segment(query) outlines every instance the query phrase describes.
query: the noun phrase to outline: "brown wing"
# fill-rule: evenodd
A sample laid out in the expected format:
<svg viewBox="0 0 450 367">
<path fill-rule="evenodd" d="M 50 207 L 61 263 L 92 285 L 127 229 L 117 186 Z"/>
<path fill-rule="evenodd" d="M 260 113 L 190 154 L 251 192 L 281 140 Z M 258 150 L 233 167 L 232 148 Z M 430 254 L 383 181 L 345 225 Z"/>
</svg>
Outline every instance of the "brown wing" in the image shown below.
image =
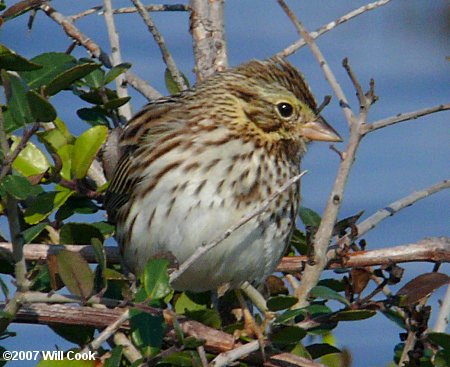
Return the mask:
<svg viewBox="0 0 450 367">
<path fill-rule="evenodd" d="M 138 113 L 130 121 L 125 128 L 120 139 L 119 145 L 123 153 L 115 169 L 114 175 L 105 194 L 104 205 L 110 221 L 116 222 L 117 212 L 128 200 L 136 185 L 140 179 L 139 173 L 133 167 L 136 159 L 135 153 L 145 137 L 145 142 L 148 146 L 147 151 L 151 151 L 158 140 L 165 135 L 172 132 L 180 127 L 180 122 L 171 122 L 166 118 L 167 113 L 176 105 L 177 98 L 164 98 L 147 105 Z"/>
</svg>

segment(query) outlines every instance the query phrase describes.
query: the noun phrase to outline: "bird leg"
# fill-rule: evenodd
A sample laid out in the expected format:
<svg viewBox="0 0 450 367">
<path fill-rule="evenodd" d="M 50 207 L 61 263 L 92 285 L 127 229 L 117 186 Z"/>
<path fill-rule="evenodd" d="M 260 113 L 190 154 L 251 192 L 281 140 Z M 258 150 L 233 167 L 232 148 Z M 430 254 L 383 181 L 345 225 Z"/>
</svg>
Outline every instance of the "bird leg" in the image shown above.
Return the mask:
<svg viewBox="0 0 450 367">
<path fill-rule="evenodd" d="M 242 309 L 242 313 L 244 321 L 244 329 L 235 334 L 238 338 L 241 335 L 238 335 L 242 332 L 247 336 L 256 336 L 259 344 L 263 359 L 265 361 L 265 354 L 264 349 L 265 345 L 264 341 L 264 337 L 265 319 L 262 325 L 258 325 L 256 321 L 251 313 L 245 300 L 242 294 L 241 290 L 235 290 L 236 296 L 239 302 Z"/>
</svg>

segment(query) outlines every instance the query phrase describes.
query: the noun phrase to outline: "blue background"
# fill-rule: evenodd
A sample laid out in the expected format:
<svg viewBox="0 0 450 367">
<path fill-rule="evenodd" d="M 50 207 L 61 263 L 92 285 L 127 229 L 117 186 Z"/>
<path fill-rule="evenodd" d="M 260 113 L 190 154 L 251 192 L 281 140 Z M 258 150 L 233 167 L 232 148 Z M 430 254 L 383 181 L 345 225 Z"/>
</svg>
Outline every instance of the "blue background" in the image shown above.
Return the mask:
<svg viewBox="0 0 450 367">
<path fill-rule="evenodd" d="M 318 44 L 356 111 L 357 105 L 353 88 L 340 62 L 347 56 L 362 85 L 367 87 L 371 77 L 376 80 L 376 93 L 380 98 L 370 111 L 369 122 L 397 114 L 449 102 L 449 29 L 449 10 L 447 1 L 396 0 L 385 6 L 351 20 L 319 38 Z M 363 140 L 347 186 L 340 218 L 365 210 L 364 217 L 413 191 L 427 187 L 448 177 L 450 150 L 449 112 L 442 112 L 372 133 Z M 275 1 L 229 0 L 226 4 L 225 20 L 230 63 L 231 67 L 252 58 L 266 58 L 280 51 L 298 38 L 294 27 Z M 415 242 L 427 236 L 449 235 L 449 195 L 448 189 L 420 202 L 385 221 L 365 236 L 370 249 Z M 359 324 L 341 323 L 335 331 L 338 345 L 350 349 L 356 366 L 383 366 L 391 362 L 400 329 L 380 314 Z M 115 16 L 120 34 L 123 60 L 133 64 L 132 70 L 166 95 L 163 77 L 165 68 L 158 49 L 140 18 L 133 14 Z M 45 51 L 64 51 L 71 43 L 59 26 L 39 12 L 30 33 L 26 28 L 27 17 L 20 17 L 4 24 L 0 32 L 0 42 L 30 58 Z M 327 144 L 317 144 L 311 146 L 301 165 L 310 172 L 303 179 L 303 205 L 322 213 L 339 164 L 338 156 L 329 150 Z M 192 49 L 187 13 L 182 12 L 152 13 L 179 68 L 194 82 Z M 288 2 L 310 32 L 366 3 L 358 0 L 336 1 L 332 0 L 292 1 Z M 54 350 L 56 343 L 62 350 L 73 346 L 57 337 L 46 327 L 13 324 L 10 329 L 18 332 L 18 337 L 2 341 L 2 345 L 12 350 Z M 305 47 L 289 58 L 305 75 L 319 101 L 332 92 L 311 52 Z M 80 100 L 65 91 L 52 100 L 62 118 L 77 135 L 86 129 L 87 125 L 78 119 L 74 111 L 80 107 Z M 104 49 L 110 52 L 104 21 L 100 15 L 90 15 L 75 24 Z M 347 124 L 334 98 L 323 114 L 344 138 L 348 137 Z M 71 1 L 53 0 L 52 5 L 65 15 L 70 15 L 101 3 L 93 1 Z M 432 263 L 406 264 L 405 281 L 420 273 L 432 271 Z M 138 94 L 132 91 L 134 112 L 138 110 L 146 101 Z M 443 288 L 431 298 L 435 316 L 437 309 L 437 299 L 443 295 Z M 129 1 L 114 1 L 113 7 L 131 6 Z M 34 366 L 37 362 L 16 362 L 9 365 Z M 74 53 L 79 57 L 86 56 L 85 50 L 79 46 Z M 442 271 L 448 271 L 448 266 L 443 266 Z"/>
</svg>

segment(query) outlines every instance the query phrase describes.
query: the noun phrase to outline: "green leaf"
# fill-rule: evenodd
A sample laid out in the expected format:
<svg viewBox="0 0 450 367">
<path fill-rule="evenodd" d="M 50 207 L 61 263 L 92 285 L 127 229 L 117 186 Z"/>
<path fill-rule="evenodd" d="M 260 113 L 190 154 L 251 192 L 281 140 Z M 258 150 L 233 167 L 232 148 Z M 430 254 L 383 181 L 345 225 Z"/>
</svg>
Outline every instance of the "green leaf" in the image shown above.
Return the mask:
<svg viewBox="0 0 450 367">
<path fill-rule="evenodd" d="M 57 334 L 64 339 L 75 344 L 78 344 L 79 346 L 83 346 L 87 344 L 92 340 L 95 330 L 95 328 L 87 326 L 71 325 L 65 325 L 62 324 L 58 325 L 49 325 L 50 328 Z"/>
<path fill-rule="evenodd" d="M 113 348 L 111 352 L 111 356 L 105 361 L 103 367 L 121 367 L 121 363 L 122 357 L 123 347 L 121 346 L 117 346 Z"/>
<path fill-rule="evenodd" d="M 296 250 L 302 255 L 306 255 L 307 253 L 307 246 L 306 237 L 304 233 L 299 230 L 299 229 L 295 228 L 291 238 L 291 242 L 290 245 L 295 247 Z"/>
<path fill-rule="evenodd" d="M 441 347 L 441 348 L 448 349 L 450 350 L 450 334 L 449 334 L 442 332 L 428 332 L 427 337 L 432 343 Z"/>
<path fill-rule="evenodd" d="M 175 352 L 163 358 L 162 357 L 162 362 L 167 365 L 167 364 L 171 366 L 178 367 L 189 367 L 193 366 L 192 359 L 192 355 L 190 352 L 186 351 L 181 351 L 183 352 Z"/>
<path fill-rule="evenodd" d="M 105 126 L 94 126 L 86 131 L 76 139 L 72 154 L 72 162 L 71 173 L 74 178 L 80 179 L 85 177 L 89 168 L 101 147 L 105 142 L 107 138 L 108 130 Z"/>
<path fill-rule="evenodd" d="M 320 215 L 311 209 L 303 207 L 299 207 L 299 215 L 302 221 L 305 226 L 319 227 L 321 220 L 321 219 Z"/>
<path fill-rule="evenodd" d="M 351 305 L 350 304 L 348 300 L 346 298 L 335 291 L 327 287 L 321 286 L 317 286 L 312 289 L 309 296 L 316 298 L 320 298 L 330 300 L 330 299 L 335 300 L 347 306 Z"/>
<path fill-rule="evenodd" d="M 43 66 L 30 61 L 23 57 L 17 54 L 2 44 L 0 44 L 0 69 L 3 69 L 11 71 L 27 71 L 34 70 L 42 68 Z"/>
<path fill-rule="evenodd" d="M 94 70 L 88 74 L 83 78 L 84 83 L 85 82 L 88 87 L 96 89 L 103 87 L 105 84 L 104 80 L 105 76 L 105 72 L 101 69 L 100 68 Z"/>
<path fill-rule="evenodd" d="M 32 114 L 36 122 L 50 122 L 55 120 L 57 116 L 56 110 L 54 108 L 46 99 L 39 94 L 34 91 L 29 90 L 26 95 L 30 108 Z"/>
<path fill-rule="evenodd" d="M 129 63 L 122 63 L 115 66 L 108 72 L 104 78 L 104 85 L 106 85 L 113 81 L 115 79 L 120 75 L 127 71 L 130 67 L 131 69 L 131 64 Z"/>
<path fill-rule="evenodd" d="M 55 217 L 58 221 L 62 221 L 68 218 L 76 213 L 79 214 L 91 214 L 96 213 L 99 209 L 99 207 L 93 203 L 93 201 L 85 197 L 71 197 L 57 212 Z"/>
<path fill-rule="evenodd" d="M 306 336 L 306 332 L 305 330 L 295 326 L 286 326 L 279 331 L 274 333 L 271 337 L 271 341 L 276 344 L 283 345 L 292 344 L 298 342 Z"/>
<path fill-rule="evenodd" d="M 219 313 L 216 310 L 212 309 L 205 309 L 203 310 L 190 311 L 186 310 L 185 315 L 190 319 L 192 319 L 202 323 L 203 324 L 207 326 L 209 326 L 213 328 L 218 329 L 221 327 L 221 321 Z"/>
<path fill-rule="evenodd" d="M 289 296 L 275 296 L 277 297 L 272 297 L 268 299 L 267 304 L 268 309 L 271 311 L 278 311 L 290 308 L 291 307 L 297 303 L 298 301 L 297 297 Z"/>
<path fill-rule="evenodd" d="M 73 147 L 73 146 L 74 145 L 68 144 L 64 146 L 57 150 L 57 154 L 61 160 L 62 164 L 62 165 L 60 173 L 61 177 L 65 179 L 70 181 L 72 178 L 71 174 Z"/>
<path fill-rule="evenodd" d="M 336 321 L 355 321 L 367 319 L 375 315 L 377 311 L 371 310 L 344 310 L 338 312 L 331 317 L 331 320 Z"/>
<path fill-rule="evenodd" d="M 23 175 L 27 177 L 43 174 L 49 170 L 51 166 L 49 161 L 46 155 L 32 142 L 28 142 L 25 147 L 19 154 L 13 162 L 12 167 Z M 15 150 L 19 143 L 21 139 L 15 136 L 11 136 L 13 143 L 11 147 L 11 151 Z"/>
<path fill-rule="evenodd" d="M 322 357 L 322 356 L 334 353 L 341 353 L 341 351 L 337 348 L 329 344 L 325 343 L 319 343 L 317 344 L 312 344 L 306 347 L 312 358 L 314 359 Z"/>
<path fill-rule="evenodd" d="M 130 321 L 132 338 L 137 347 L 141 349 L 148 347 L 144 352 L 148 355 L 152 352 L 151 348 L 160 348 L 162 344 L 165 328 L 164 319 L 162 315 L 152 315 L 139 310 L 131 308 L 130 311 Z"/>
<path fill-rule="evenodd" d="M 30 60 L 33 62 L 44 66 L 39 70 L 19 72 L 20 76 L 27 82 L 30 88 L 34 89 L 38 89 L 48 84 L 60 74 L 76 65 L 76 61 L 74 57 L 64 53 L 51 52 L 39 55 Z"/>
<path fill-rule="evenodd" d="M 186 292 L 182 292 L 176 300 L 175 307 L 175 312 L 178 314 L 185 314 L 185 312 L 188 312 L 204 310 L 208 308 L 210 303 L 210 292 L 198 293 Z"/>
<path fill-rule="evenodd" d="M 336 279 L 329 278 L 327 279 L 323 279 L 318 282 L 318 285 L 327 287 L 337 292 L 341 292 L 345 290 L 345 286 L 344 282 Z"/>
<path fill-rule="evenodd" d="M 105 239 L 106 238 L 111 237 L 113 234 L 115 230 L 115 226 L 112 224 L 108 222 L 104 221 L 99 221 L 101 222 L 95 222 L 89 223 L 93 226 L 98 229 Z"/>
<path fill-rule="evenodd" d="M 33 122 L 34 119 L 31 113 L 26 93 L 27 92 L 27 88 L 20 79 L 16 76 L 8 73 L 2 70 L 2 75 L 3 79 L 8 83 L 11 90 L 11 95 L 9 101 L 8 107 L 12 117 L 16 123 L 20 126 Z"/>
<path fill-rule="evenodd" d="M 57 209 L 64 204 L 66 200 L 76 192 L 60 187 L 58 191 L 50 192 L 45 192 L 37 196 L 26 209 L 24 218 L 26 223 L 31 224 L 36 224 L 40 222 L 44 219 L 48 217 L 53 211 Z"/>
<path fill-rule="evenodd" d="M 25 243 L 30 243 L 44 230 L 47 225 L 47 223 L 40 223 L 38 224 L 33 226 L 23 231 L 22 234 L 24 238 Z"/>
<path fill-rule="evenodd" d="M 169 284 L 168 266 L 170 262 L 166 259 L 152 259 L 147 262 L 142 277 L 142 283 L 147 295 L 151 300 L 156 299 L 162 299 L 172 291 Z"/>
<path fill-rule="evenodd" d="M 96 238 L 102 242 L 104 240 L 103 236 L 99 230 L 91 224 L 85 223 L 75 223 L 71 222 L 63 225 L 60 231 L 60 244 L 70 244 L 87 245 L 91 244 L 91 239 Z"/>
<path fill-rule="evenodd" d="M 30 196 L 34 196 L 39 194 L 44 190 L 39 186 L 35 186 L 31 185 L 31 184 L 27 178 L 20 176 L 13 175 L 5 176 L 1 183 L 3 189 L 16 199 L 21 200 L 25 200 Z"/>
<path fill-rule="evenodd" d="M 82 78 L 94 70 L 99 68 L 102 65 L 94 63 L 82 63 L 84 64 L 79 64 L 59 74 L 52 80 L 48 83 L 44 90 L 45 94 L 49 96 L 55 95 L 58 92 L 71 86 L 71 84 L 78 80 Z"/>
<path fill-rule="evenodd" d="M 109 102 L 104 103 L 103 107 L 107 110 L 112 110 L 120 107 L 128 102 L 131 98 L 132 97 L 123 97 L 121 98 L 117 98 L 109 100 L 107 101 Z"/>
<path fill-rule="evenodd" d="M 381 312 L 387 318 L 392 321 L 396 324 L 401 328 L 405 330 L 407 330 L 403 316 L 400 312 L 395 311 L 391 309 L 387 309 Z"/>
<path fill-rule="evenodd" d="M 165 76 L 165 81 L 166 87 L 169 92 L 169 94 L 173 94 L 172 95 L 180 93 L 181 91 L 169 70 L 169 69 L 166 68 L 164 78 Z M 187 87 L 189 87 L 189 82 L 186 76 L 182 73 L 180 73 Z"/>
<path fill-rule="evenodd" d="M 285 323 L 291 320 L 296 318 L 298 316 L 302 315 L 304 316 L 306 314 L 306 310 L 304 309 L 295 309 L 291 310 L 288 310 L 276 318 L 274 322 L 280 324 Z"/>
<path fill-rule="evenodd" d="M 103 88 L 101 94 L 99 90 L 93 90 L 89 92 L 79 94 L 79 97 L 86 102 L 98 105 L 102 105 L 103 103 L 102 93 L 106 94 L 107 100 L 113 100 L 118 98 L 117 92 L 108 88 Z"/>
<path fill-rule="evenodd" d="M 42 132 L 37 132 L 38 140 L 45 144 L 48 149 L 52 152 L 57 152 L 59 149 L 68 144 L 72 144 L 75 142 L 75 138 L 68 130 L 66 126 L 62 120 L 58 118 L 57 117 L 53 123 L 55 128 Z"/>
<path fill-rule="evenodd" d="M 93 107 L 94 108 L 83 108 L 78 110 L 77 113 L 78 117 L 93 126 L 101 125 L 108 126 L 109 126 L 109 124 L 108 120 L 103 113 L 99 112 L 97 108 Z"/>
<path fill-rule="evenodd" d="M 4 105 L 0 107 L 3 111 L 3 115 L 5 130 L 7 134 L 12 133 L 23 126 L 22 122 L 18 121 L 15 120 L 13 116 L 9 107 Z"/>
<path fill-rule="evenodd" d="M 79 253 L 66 250 L 61 250 L 56 256 L 58 268 L 58 272 L 63 282 L 70 292 L 75 295 L 80 297 L 85 300 L 92 294 L 94 285 L 94 275 L 87 262 Z"/>
</svg>

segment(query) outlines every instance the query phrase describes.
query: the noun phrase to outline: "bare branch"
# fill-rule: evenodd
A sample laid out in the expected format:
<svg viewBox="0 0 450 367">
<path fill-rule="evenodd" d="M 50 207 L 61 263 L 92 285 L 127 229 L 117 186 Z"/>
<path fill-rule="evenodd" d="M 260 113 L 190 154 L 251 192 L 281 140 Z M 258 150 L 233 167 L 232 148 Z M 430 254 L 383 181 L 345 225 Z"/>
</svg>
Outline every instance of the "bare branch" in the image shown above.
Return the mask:
<svg viewBox="0 0 450 367">
<path fill-rule="evenodd" d="M 111 47 L 111 53 L 112 67 L 122 63 L 122 59 L 120 45 L 119 36 L 117 32 L 113 16 L 111 0 L 104 0 L 104 16 L 108 32 L 109 39 Z M 122 74 L 115 79 L 117 94 L 119 98 L 123 98 L 128 97 L 128 90 L 125 81 L 125 76 Z M 131 119 L 132 113 L 130 102 L 127 102 L 126 104 L 119 107 L 119 114 L 124 117 L 127 121 Z"/>
<path fill-rule="evenodd" d="M 172 57 L 166 45 L 163 37 L 158 30 L 155 24 L 147 11 L 140 0 L 131 0 L 140 14 L 148 28 L 148 29 L 153 36 L 155 41 L 158 45 L 160 49 L 164 61 L 179 89 L 183 90 L 187 88 L 187 86 Z"/>
<path fill-rule="evenodd" d="M 437 112 L 449 110 L 450 108 L 450 103 L 446 104 L 442 104 L 437 106 L 425 108 L 420 110 L 406 113 L 402 113 L 395 116 L 380 120 L 370 124 L 364 124 L 362 128 L 362 134 L 365 135 L 376 130 L 395 124 L 406 121 L 416 119 L 423 116 Z"/>
<path fill-rule="evenodd" d="M 190 10 L 189 6 L 182 4 L 174 4 L 170 5 L 162 4 L 157 5 L 147 5 L 143 7 L 149 12 L 175 11 L 188 11 Z M 73 22 L 83 17 L 96 13 L 100 15 L 104 14 L 104 7 L 101 5 L 99 5 L 86 10 L 80 13 L 73 15 L 69 17 Z M 134 7 L 127 7 L 125 8 L 112 9 L 112 14 L 125 14 L 136 13 L 137 9 Z"/>
<path fill-rule="evenodd" d="M 346 254 L 346 258 L 343 265 L 339 260 L 332 262 L 328 262 L 327 269 L 333 269 L 345 267 L 362 267 L 382 265 L 388 265 L 394 263 L 416 262 L 420 261 L 435 262 L 450 262 L 450 239 L 446 237 L 432 238 L 427 238 L 417 243 L 408 244 L 367 251 L 359 251 Z M 293 273 L 301 271 L 308 260 L 306 256 L 295 256 L 291 257 L 284 257 L 278 266 L 277 271 Z M 333 258 L 334 250 L 330 250 L 329 254 L 329 258 Z"/>
<path fill-rule="evenodd" d="M 359 251 L 347 254 L 348 258 L 345 264 L 346 267 L 362 267 L 388 264 L 394 262 L 398 263 L 423 261 L 434 262 L 450 262 L 450 246 L 446 237 L 441 238 L 428 238 L 416 244 L 409 244 L 368 251 Z M 78 252 L 90 263 L 96 263 L 96 258 L 92 246 L 88 245 L 58 245 L 36 244 L 26 244 L 23 249 L 26 260 L 31 261 L 45 260 L 49 254 L 55 254 L 64 249 L 74 252 Z M 282 272 L 297 272 L 302 271 L 307 260 L 307 256 L 291 256 L 287 257 L 283 257 L 276 270 Z M 120 254 L 117 246 L 106 246 L 105 251 L 108 263 L 111 264 L 120 264 Z M 10 258 L 12 251 L 12 244 L 3 242 L 5 243 L 0 243 L 0 256 L 4 258 Z M 335 262 L 326 264 L 328 269 L 334 269 L 343 265 Z M 67 302 L 76 302 L 76 300 L 69 298 L 63 298 L 59 299 L 51 299 Z M 333 259 L 334 250 L 330 250 L 327 257 Z M 257 306 L 264 310 L 263 303 Z M 38 301 L 41 299 L 34 299 Z"/>
<path fill-rule="evenodd" d="M 191 10 L 190 29 L 192 35 L 195 60 L 195 71 L 198 81 L 202 80 L 218 71 L 225 69 L 228 65 L 224 26 L 223 21 L 223 0 L 191 0 L 190 3 Z"/>
<path fill-rule="evenodd" d="M 212 367 L 220 367 L 229 366 L 231 363 L 259 350 L 260 346 L 258 339 L 233 349 L 229 351 L 224 352 L 215 357 L 211 364 Z"/>
<path fill-rule="evenodd" d="M 124 355 L 130 363 L 133 363 L 140 359 L 144 358 L 143 357 L 139 351 L 131 342 L 124 333 L 118 331 L 114 334 L 113 338 L 115 345 L 118 345 L 123 346 L 123 353 Z"/>
<path fill-rule="evenodd" d="M 392 0 L 380 0 L 360 7 L 333 21 L 321 27 L 315 31 L 309 33 L 312 39 L 316 39 L 325 33 L 350 20 L 366 12 L 373 10 L 390 2 Z M 294 53 L 308 43 L 302 38 L 297 41 L 275 55 L 279 57 L 284 58 Z"/>
<path fill-rule="evenodd" d="M 127 82 L 137 91 L 143 95 L 148 100 L 153 100 L 162 97 L 162 94 L 152 87 L 145 81 L 132 72 L 128 70 L 125 74 Z"/>
<path fill-rule="evenodd" d="M 285 184 L 266 199 L 263 203 L 253 210 L 249 212 L 222 234 L 218 237 L 207 244 L 198 248 L 186 261 L 181 264 L 179 268 L 170 275 L 170 283 L 172 283 L 178 279 L 191 265 L 209 251 L 218 245 L 222 242 L 238 229 L 257 216 L 265 211 L 272 201 L 301 179 L 300 178 L 308 171 L 304 171 L 299 174 L 289 179 L 286 184 Z"/>
</svg>

